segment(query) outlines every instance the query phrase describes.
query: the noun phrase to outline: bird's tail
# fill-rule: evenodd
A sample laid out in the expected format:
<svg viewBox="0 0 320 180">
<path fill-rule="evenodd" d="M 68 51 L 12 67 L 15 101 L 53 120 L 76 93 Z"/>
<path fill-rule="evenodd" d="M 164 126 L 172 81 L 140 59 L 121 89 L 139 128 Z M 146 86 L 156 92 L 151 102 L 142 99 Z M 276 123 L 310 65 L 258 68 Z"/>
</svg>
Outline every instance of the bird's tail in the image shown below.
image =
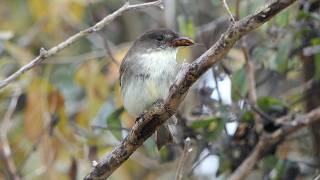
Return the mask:
<svg viewBox="0 0 320 180">
<path fill-rule="evenodd" d="M 169 120 L 156 131 L 155 135 L 155 139 L 158 150 L 159 150 L 164 146 L 169 144 L 172 143 L 176 142 L 176 140 L 174 136 L 176 134 L 176 130 L 175 126 L 177 122 L 177 120 L 175 116 L 172 116 Z"/>
</svg>

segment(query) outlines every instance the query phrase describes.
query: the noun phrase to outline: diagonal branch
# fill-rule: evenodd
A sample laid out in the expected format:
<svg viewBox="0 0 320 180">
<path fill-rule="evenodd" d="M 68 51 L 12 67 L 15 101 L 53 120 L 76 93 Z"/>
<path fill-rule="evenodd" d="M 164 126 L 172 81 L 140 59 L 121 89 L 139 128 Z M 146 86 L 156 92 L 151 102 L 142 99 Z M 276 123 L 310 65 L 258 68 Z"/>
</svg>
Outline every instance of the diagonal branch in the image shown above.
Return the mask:
<svg viewBox="0 0 320 180">
<path fill-rule="evenodd" d="M 74 43 L 80 39 L 92 33 L 99 31 L 115 19 L 123 14 L 124 12 L 132 10 L 138 10 L 143 9 L 149 7 L 162 7 L 163 5 L 162 0 L 158 0 L 153 2 L 131 5 L 127 2 L 120 8 L 118 10 L 107 16 L 93 26 L 81 31 L 55 46 L 48 50 L 41 48 L 38 56 L 22 67 L 17 71 L 5 79 L 1 81 L 0 82 L 0 89 L 2 89 L 15 80 L 25 72 L 31 69 L 37 65 L 41 63 L 48 58 L 56 54 L 67 47 Z"/>
<path fill-rule="evenodd" d="M 195 81 L 213 65 L 222 60 L 222 59 L 242 36 L 257 28 L 288 6 L 295 2 L 297 0 L 274 0 L 256 13 L 232 24 L 228 29 L 213 46 L 191 64 L 182 68 L 174 84 L 171 88 L 168 96 L 163 104 L 159 103 L 156 104 L 140 117 L 136 121 L 136 122 L 126 138 L 109 154 L 100 161 L 84 179 L 103 179 L 108 177 L 123 163 L 134 153 L 136 149 L 142 145 L 144 141 L 150 137 L 172 114 L 174 114 L 178 106 L 183 99 L 188 90 Z"/>
<path fill-rule="evenodd" d="M 288 124 L 284 125 L 284 126 L 273 133 L 271 134 L 262 134 L 260 137 L 259 141 L 253 150 L 250 154 L 242 163 L 236 170 L 228 179 L 231 180 L 240 180 L 245 179 L 247 175 L 248 175 L 255 165 L 263 156 L 264 152 L 272 147 L 273 145 L 282 140 L 287 136 L 298 130 L 311 124 L 317 121 L 319 122 L 320 116 L 320 107 L 317 108 L 304 115 L 300 116 L 293 120 Z M 280 121 L 283 117 L 277 120 L 275 121 Z"/>
</svg>

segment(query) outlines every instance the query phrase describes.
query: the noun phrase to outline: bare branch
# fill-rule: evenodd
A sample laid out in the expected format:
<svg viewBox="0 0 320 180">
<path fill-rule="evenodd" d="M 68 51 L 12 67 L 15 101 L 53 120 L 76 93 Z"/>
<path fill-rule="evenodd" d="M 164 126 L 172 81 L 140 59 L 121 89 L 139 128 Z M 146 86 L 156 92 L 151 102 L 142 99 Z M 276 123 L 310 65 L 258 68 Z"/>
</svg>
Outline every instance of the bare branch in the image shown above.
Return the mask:
<svg viewBox="0 0 320 180">
<path fill-rule="evenodd" d="M 297 0 L 274 0 L 256 13 L 232 24 L 228 29 L 213 46 L 192 63 L 188 66 L 184 66 L 180 71 L 176 80 L 163 104 L 161 103 L 157 103 L 146 112 L 139 117 L 126 138 L 109 154 L 100 161 L 84 179 L 103 179 L 109 177 L 121 164 L 127 160 L 136 149 L 142 145 L 144 141 L 150 137 L 168 118 L 174 114 L 178 106 L 185 96 L 188 90 L 195 81 L 213 65 L 222 60 L 222 59 L 242 36 L 257 28 L 267 21 L 282 10 L 296 1 Z"/>
<path fill-rule="evenodd" d="M 74 43 L 80 39 L 92 33 L 99 31 L 104 27 L 114 20 L 116 18 L 122 15 L 124 12 L 132 10 L 138 10 L 143 9 L 149 7 L 158 7 L 162 8 L 162 0 L 158 0 L 153 2 L 131 5 L 127 2 L 120 8 L 118 10 L 107 16 L 93 26 L 81 31 L 55 46 L 48 50 L 41 48 L 38 56 L 22 67 L 17 71 L 5 79 L 0 82 L 0 89 L 1 89 L 7 86 L 7 85 L 15 80 L 25 72 L 31 69 L 37 65 L 41 63 L 48 58 L 56 54 L 67 47 Z"/>
<path fill-rule="evenodd" d="M 295 119 L 288 124 L 279 129 L 273 133 L 271 134 L 263 134 L 261 135 L 258 143 L 251 153 L 250 154 L 234 172 L 228 179 L 231 180 L 241 180 L 246 178 L 246 177 L 250 172 L 256 164 L 263 156 L 264 152 L 270 148 L 270 147 L 283 139 L 287 136 L 300 129 L 307 126 L 320 120 L 320 107 L 319 107 L 304 115 L 300 116 Z M 275 122 L 281 121 L 280 118 Z"/>
</svg>

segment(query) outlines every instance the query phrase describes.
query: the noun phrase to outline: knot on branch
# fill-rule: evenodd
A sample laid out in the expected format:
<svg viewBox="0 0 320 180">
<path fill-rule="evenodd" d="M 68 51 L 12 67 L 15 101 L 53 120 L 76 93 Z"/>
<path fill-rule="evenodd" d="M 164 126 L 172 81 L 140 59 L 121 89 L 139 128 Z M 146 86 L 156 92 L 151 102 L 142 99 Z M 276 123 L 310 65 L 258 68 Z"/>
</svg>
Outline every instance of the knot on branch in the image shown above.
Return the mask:
<svg viewBox="0 0 320 180">
<path fill-rule="evenodd" d="M 43 47 L 41 47 L 39 51 L 39 56 L 43 58 L 46 58 L 48 54 L 48 51 Z"/>
</svg>

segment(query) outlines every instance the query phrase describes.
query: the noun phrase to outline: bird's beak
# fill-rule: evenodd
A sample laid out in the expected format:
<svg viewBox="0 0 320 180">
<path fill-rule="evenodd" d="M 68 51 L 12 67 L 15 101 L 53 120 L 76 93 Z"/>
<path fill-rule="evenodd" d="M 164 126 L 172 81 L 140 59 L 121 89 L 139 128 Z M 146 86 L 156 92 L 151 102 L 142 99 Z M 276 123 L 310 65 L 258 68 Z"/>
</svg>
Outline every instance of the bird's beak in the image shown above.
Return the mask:
<svg viewBox="0 0 320 180">
<path fill-rule="evenodd" d="M 194 44 L 194 41 L 191 39 L 187 37 L 179 37 L 175 39 L 171 42 L 171 45 L 174 47 L 186 46 L 189 46 Z"/>
</svg>

